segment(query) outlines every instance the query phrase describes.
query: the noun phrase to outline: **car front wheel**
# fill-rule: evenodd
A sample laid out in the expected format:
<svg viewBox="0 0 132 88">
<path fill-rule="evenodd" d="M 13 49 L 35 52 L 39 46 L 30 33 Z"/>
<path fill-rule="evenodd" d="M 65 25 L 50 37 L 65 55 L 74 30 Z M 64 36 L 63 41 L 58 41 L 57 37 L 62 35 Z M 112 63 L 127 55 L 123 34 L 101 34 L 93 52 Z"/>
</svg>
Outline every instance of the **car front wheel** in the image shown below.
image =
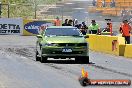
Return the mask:
<svg viewBox="0 0 132 88">
<path fill-rule="evenodd" d="M 40 62 L 42 63 L 46 63 L 47 61 L 47 57 L 45 57 L 41 56 L 41 58 Z"/>
<path fill-rule="evenodd" d="M 38 56 L 39 54 L 37 50 L 36 52 L 36 56 L 35 54 L 36 58 L 36 61 L 40 61 L 40 57 Z"/>
<path fill-rule="evenodd" d="M 40 62 L 42 63 L 46 63 L 48 58 L 49 57 L 43 56 L 42 55 L 42 48 L 41 50 L 41 55 Z"/>
<path fill-rule="evenodd" d="M 79 56 L 75 58 L 75 61 L 78 63 L 89 63 L 89 56 Z"/>
<path fill-rule="evenodd" d="M 84 62 L 89 63 L 89 56 L 84 56 L 86 57 L 82 57 L 84 58 L 83 61 Z"/>
</svg>

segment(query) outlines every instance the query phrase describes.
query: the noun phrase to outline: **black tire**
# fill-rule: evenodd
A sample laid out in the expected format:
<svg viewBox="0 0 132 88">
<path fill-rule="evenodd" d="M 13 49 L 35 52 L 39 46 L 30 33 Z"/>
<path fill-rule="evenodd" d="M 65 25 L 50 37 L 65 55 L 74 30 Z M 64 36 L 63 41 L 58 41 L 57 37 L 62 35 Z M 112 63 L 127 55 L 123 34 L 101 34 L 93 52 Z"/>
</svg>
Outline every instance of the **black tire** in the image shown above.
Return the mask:
<svg viewBox="0 0 132 88">
<path fill-rule="evenodd" d="M 89 63 L 89 56 L 84 56 L 86 57 L 82 57 L 83 59 L 84 64 L 85 63 Z"/>
<path fill-rule="evenodd" d="M 40 61 L 40 57 L 38 57 L 38 51 L 36 51 L 36 56 L 35 54 L 36 58 L 36 61 Z"/>
<path fill-rule="evenodd" d="M 75 60 L 76 62 L 81 64 L 82 63 L 89 63 L 89 56 L 79 56 L 75 58 Z"/>
<path fill-rule="evenodd" d="M 46 56 L 42 56 L 42 52 L 43 54 L 42 49 L 40 46 L 41 51 L 41 55 L 40 62 L 42 63 L 46 63 L 47 61 L 47 57 Z"/>
<path fill-rule="evenodd" d="M 40 62 L 42 63 L 46 63 L 48 58 L 46 57 L 41 56 L 41 58 Z"/>
<path fill-rule="evenodd" d="M 82 61 L 82 57 L 79 56 L 75 58 L 75 62 L 78 64 L 80 64 L 84 61 Z"/>
</svg>

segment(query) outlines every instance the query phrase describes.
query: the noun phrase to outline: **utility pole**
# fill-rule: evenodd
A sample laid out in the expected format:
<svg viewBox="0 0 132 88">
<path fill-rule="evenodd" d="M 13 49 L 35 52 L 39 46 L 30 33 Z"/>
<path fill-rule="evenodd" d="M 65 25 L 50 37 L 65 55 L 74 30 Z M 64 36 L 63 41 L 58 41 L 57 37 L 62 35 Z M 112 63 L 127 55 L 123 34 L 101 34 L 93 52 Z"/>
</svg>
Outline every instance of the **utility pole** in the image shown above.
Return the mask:
<svg viewBox="0 0 132 88">
<path fill-rule="evenodd" d="M 1 19 L 2 9 L 2 3 L 0 1 L 0 17 Z"/>
<path fill-rule="evenodd" d="M 1 5 L 1 1 L 0 4 L 0 16 L 1 18 L 2 8 L 2 4 L 3 6 L 6 5 L 7 7 L 7 16 L 9 19 L 10 15 L 10 5 L 9 0 L 3 0 Z"/>
<path fill-rule="evenodd" d="M 34 14 L 35 12 L 34 17 L 36 20 L 37 16 L 37 12 L 36 14 L 37 8 L 37 4 L 36 0 L 34 0 L 34 9 L 35 7 L 34 12 L 35 10 Z"/>
<path fill-rule="evenodd" d="M 64 9 L 64 7 L 62 5 L 62 11 L 61 9 L 62 13 L 62 23 L 63 21 L 64 11 L 63 13 Z"/>
<path fill-rule="evenodd" d="M 10 18 L 10 6 L 8 1 L 8 18 Z"/>
</svg>

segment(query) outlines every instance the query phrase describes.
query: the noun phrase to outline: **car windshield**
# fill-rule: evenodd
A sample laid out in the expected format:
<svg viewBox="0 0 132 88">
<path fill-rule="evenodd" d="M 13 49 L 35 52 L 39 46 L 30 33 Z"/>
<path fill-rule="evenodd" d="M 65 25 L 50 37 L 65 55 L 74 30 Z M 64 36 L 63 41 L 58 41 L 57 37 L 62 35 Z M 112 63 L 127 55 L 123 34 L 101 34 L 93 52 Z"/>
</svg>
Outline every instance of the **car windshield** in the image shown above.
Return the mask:
<svg viewBox="0 0 132 88">
<path fill-rule="evenodd" d="M 74 28 L 47 28 L 45 32 L 45 35 L 48 36 L 82 36 L 82 35 L 79 30 L 80 29 Z"/>
</svg>

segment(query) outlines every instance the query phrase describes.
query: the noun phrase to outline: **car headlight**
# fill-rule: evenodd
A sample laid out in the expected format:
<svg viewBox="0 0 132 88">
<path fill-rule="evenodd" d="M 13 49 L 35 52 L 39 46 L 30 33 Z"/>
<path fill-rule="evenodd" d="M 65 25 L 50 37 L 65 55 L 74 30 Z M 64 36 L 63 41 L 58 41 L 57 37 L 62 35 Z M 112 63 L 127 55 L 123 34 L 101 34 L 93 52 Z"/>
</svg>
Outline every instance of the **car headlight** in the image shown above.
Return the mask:
<svg viewBox="0 0 132 88">
<path fill-rule="evenodd" d="M 42 44 L 42 46 L 58 46 L 58 44 L 52 43 L 44 43 L 46 44 Z"/>
</svg>

